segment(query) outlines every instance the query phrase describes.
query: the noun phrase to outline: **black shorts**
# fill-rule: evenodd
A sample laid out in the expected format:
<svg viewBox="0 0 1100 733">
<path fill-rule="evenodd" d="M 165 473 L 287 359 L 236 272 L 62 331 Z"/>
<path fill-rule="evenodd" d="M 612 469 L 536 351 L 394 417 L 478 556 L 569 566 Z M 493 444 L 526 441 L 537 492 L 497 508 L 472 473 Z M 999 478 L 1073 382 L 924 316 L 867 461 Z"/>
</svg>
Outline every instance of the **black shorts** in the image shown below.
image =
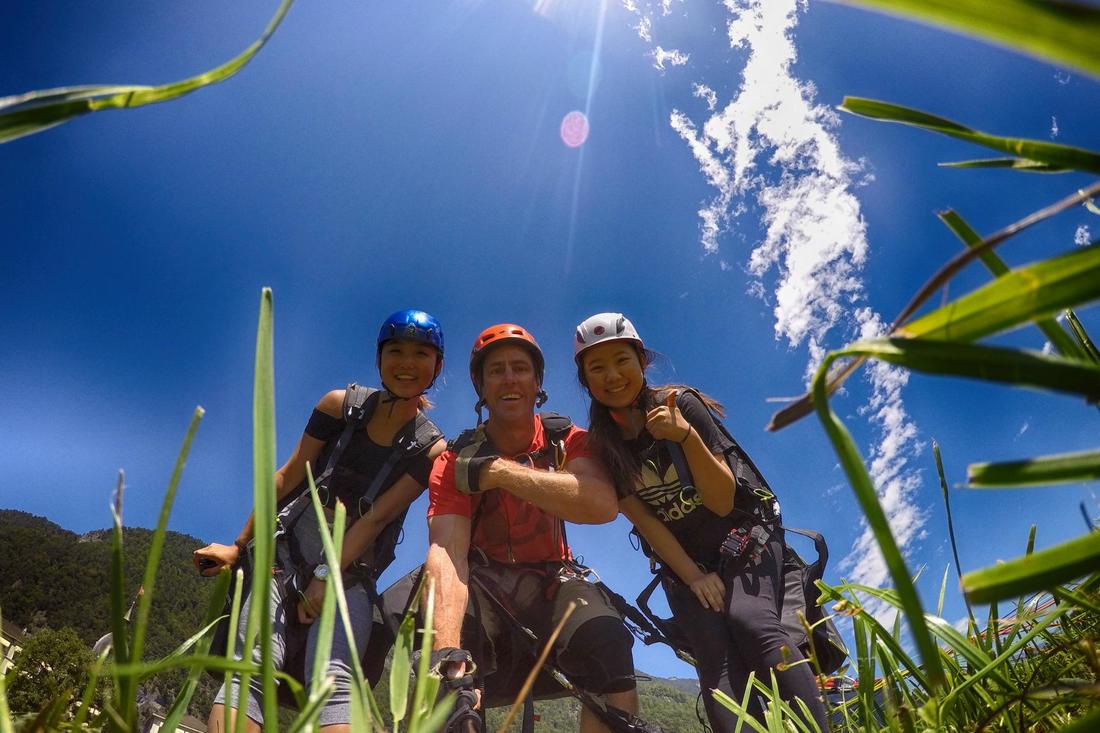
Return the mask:
<svg viewBox="0 0 1100 733">
<path fill-rule="evenodd" d="M 483 681 L 487 707 L 511 703 L 529 673 L 546 641 L 563 616 L 570 602 L 575 601 L 577 605 L 556 640 L 550 660 L 554 661 L 568 651 L 570 658 L 581 661 L 566 671 L 574 684 L 587 689 L 583 650 L 568 649 L 576 631 L 588 622 L 599 619 L 623 629 L 622 619 L 602 592 L 575 572 L 560 563 L 508 565 L 498 563 L 480 564 L 471 557 L 470 595 L 463 630 L 463 646 L 473 654 Z M 559 697 L 569 693 L 545 670 L 539 676 L 533 689 L 534 696 L 541 699 Z M 613 675 L 628 677 L 633 675 L 633 664 L 619 663 L 624 669 L 611 671 Z M 533 642 L 514 622 L 531 630 L 538 640 Z M 501 603 L 496 602 L 486 594 L 491 592 Z"/>
</svg>

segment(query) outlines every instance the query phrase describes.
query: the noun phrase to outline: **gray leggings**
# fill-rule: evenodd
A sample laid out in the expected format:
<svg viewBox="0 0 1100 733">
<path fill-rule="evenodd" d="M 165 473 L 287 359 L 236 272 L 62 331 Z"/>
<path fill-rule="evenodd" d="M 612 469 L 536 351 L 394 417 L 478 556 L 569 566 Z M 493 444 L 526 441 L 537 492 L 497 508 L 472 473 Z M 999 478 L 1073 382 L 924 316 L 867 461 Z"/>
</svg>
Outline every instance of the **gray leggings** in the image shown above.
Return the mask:
<svg viewBox="0 0 1100 733">
<path fill-rule="evenodd" d="M 326 673 L 335 677 L 335 691 L 325 704 L 319 718 L 319 726 L 350 724 L 350 692 L 353 681 L 352 676 L 351 647 L 348 642 L 340 615 L 337 610 L 329 665 Z M 355 654 L 361 658 L 368 644 L 372 624 L 371 604 L 368 593 L 361 583 L 345 588 L 349 615 L 355 639 Z M 271 649 L 276 668 L 282 668 L 286 655 L 286 631 L 288 614 L 295 614 L 293 623 L 297 623 L 296 606 L 285 598 L 281 583 L 273 579 L 270 587 L 273 628 Z M 262 682 L 257 676 L 249 680 L 246 715 L 259 725 L 263 725 L 263 701 Z M 311 678 L 319 625 L 315 623 L 308 627 L 305 658 L 305 682 Z M 242 603 L 235 649 L 243 648 L 250 598 Z M 233 707 L 239 707 L 239 680 L 235 675 L 231 682 Z M 224 684 L 215 697 L 214 704 L 225 704 L 227 694 Z M 253 652 L 253 661 L 260 663 L 259 644 Z M 236 659 L 242 659 L 239 651 Z"/>
</svg>

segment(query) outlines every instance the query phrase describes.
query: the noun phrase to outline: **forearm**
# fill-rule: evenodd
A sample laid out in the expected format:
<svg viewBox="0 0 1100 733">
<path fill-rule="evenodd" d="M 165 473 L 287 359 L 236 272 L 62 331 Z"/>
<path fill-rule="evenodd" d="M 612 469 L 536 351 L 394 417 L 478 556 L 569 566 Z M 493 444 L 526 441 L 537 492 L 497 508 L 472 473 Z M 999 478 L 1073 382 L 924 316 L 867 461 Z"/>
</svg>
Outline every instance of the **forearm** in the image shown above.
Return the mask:
<svg viewBox="0 0 1100 733">
<path fill-rule="evenodd" d="M 432 648 L 461 647 L 461 636 L 462 624 L 468 601 L 469 566 L 466 555 L 459 557 L 446 548 L 433 543 L 429 548 L 426 565 L 429 578 L 434 582 L 434 625 L 435 635 Z M 426 592 L 422 597 L 426 600 Z"/>
<path fill-rule="evenodd" d="M 651 515 L 634 522 L 636 528 L 662 562 L 682 581 L 686 584 L 690 584 L 705 574 L 685 551 L 680 543 L 666 526 L 658 519 Z"/>
<path fill-rule="evenodd" d="M 567 521 L 582 524 L 602 524 L 613 520 L 617 513 L 613 490 L 603 481 L 583 475 L 564 472 L 554 472 L 529 468 L 508 460 L 497 460 L 484 469 L 483 488 L 505 490 L 520 498 L 531 502 L 547 512 Z"/>
<path fill-rule="evenodd" d="M 689 436 L 682 444 L 685 456 L 689 464 L 696 488 L 705 507 L 718 516 L 724 516 L 732 510 L 734 505 L 735 482 L 731 471 L 723 458 L 710 452 L 697 431 L 692 429 Z"/>
</svg>

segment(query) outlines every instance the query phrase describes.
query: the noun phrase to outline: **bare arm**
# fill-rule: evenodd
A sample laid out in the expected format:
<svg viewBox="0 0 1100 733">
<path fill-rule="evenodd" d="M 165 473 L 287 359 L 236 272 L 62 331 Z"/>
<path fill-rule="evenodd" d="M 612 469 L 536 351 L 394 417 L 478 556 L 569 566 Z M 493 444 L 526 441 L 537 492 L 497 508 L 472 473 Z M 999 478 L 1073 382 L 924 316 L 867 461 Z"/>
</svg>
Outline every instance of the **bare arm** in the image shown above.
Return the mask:
<svg viewBox="0 0 1100 733">
<path fill-rule="evenodd" d="M 592 458 L 578 458 L 568 461 L 568 472 L 554 472 L 526 467 L 509 460 L 495 460 L 482 470 L 481 484 L 484 489 L 503 489 L 522 499 L 532 502 L 540 508 L 562 519 L 581 524 L 600 524 L 612 521 L 617 515 L 615 492 L 600 463 Z"/>
<path fill-rule="evenodd" d="M 623 515 L 627 517 L 661 560 L 678 578 L 694 592 L 702 605 L 716 611 L 721 611 L 724 599 L 724 584 L 716 574 L 704 572 L 690 557 L 676 538 L 660 519 L 653 514 L 645 504 L 637 496 L 629 496 L 620 500 L 619 506 Z"/>
<path fill-rule="evenodd" d="M 426 564 L 427 571 L 435 586 L 435 600 L 434 617 L 435 637 L 433 643 L 435 649 L 450 647 L 461 648 L 461 631 L 468 600 L 469 567 L 468 562 L 471 528 L 471 519 L 460 515 L 441 515 L 429 518 L 429 547 Z"/>
</svg>

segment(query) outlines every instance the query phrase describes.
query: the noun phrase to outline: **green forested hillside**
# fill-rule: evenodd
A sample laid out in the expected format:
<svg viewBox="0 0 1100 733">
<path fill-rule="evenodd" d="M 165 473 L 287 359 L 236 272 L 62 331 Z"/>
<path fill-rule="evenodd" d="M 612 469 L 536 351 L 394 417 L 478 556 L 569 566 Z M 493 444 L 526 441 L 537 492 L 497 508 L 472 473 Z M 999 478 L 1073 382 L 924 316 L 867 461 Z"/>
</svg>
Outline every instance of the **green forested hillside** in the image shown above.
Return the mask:
<svg viewBox="0 0 1100 733">
<path fill-rule="evenodd" d="M 72 628 L 89 647 L 109 630 L 109 584 L 111 537 L 109 529 L 92 532 L 82 536 L 68 531 L 43 518 L 17 511 L 0 510 L 0 607 L 3 617 L 28 630 Z M 191 563 L 191 552 L 206 542 L 183 534 L 167 532 L 157 580 L 147 643 L 147 658 L 163 657 L 198 629 L 212 584 L 198 575 Z M 664 681 L 657 679 L 640 683 L 643 716 L 673 732 L 701 730 L 695 714 L 696 694 L 673 686 L 684 686 L 685 680 Z M 124 531 L 126 593 L 134 594 L 140 586 L 152 531 L 130 527 Z M 576 730 L 577 702 L 570 698 L 537 703 L 538 733 L 556 733 Z M 171 700 L 183 678 L 182 670 L 150 681 L 146 688 L 164 701 Z M 215 689 L 215 682 L 206 676 L 190 707 L 191 714 L 205 720 Z M 388 706 L 388 691 L 384 680 L 377 691 L 383 710 Z M 503 711 L 492 711 L 490 721 L 502 722 Z"/>
</svg>

